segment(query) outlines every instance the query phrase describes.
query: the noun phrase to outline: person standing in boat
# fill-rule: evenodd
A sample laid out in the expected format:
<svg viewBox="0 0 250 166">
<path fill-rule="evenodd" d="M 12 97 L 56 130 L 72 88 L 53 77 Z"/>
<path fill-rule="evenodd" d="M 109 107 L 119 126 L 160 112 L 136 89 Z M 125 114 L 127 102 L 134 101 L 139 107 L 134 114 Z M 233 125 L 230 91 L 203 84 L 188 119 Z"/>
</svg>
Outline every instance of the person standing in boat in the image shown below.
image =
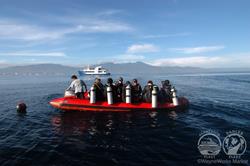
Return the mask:
<svg viewBox="0 0 250 166">
<path fill-rule="evenodd" d="M 70 85 L 66 90 L 69 91 L 74 91 L 75 94 L 77 98 L 82 99 L 84 98 L 84 92 L 88 91 L 87 90 L 87 87 L 84 81 L 79 79 L 78 79 L 76 75 L 72 75 L 71 77 L 72 81 Z"/>
<path fill-rule="evenodd" d="M 116 90 L 116 100 L 120 102 L 122 101 L 123 86 L 124 86 L 123 82 L 123 78 L 121 76 L 115 84 Z"/>
<path fill-rule="evenodd" d="M 152 92 L 153 88 L 154 84 L 153 86 L 153 81 L 149 80 L 147 83 L 147 84 L 144 88 L 142 92 L 142 97 L 144 102 L 146 102 L 150 103 L 152 99 Z"/>
<path fill-rule="evenodd" d="M 100 78 L 96 78 L 93 87 L 94 85 L 94 87 L 96 91 L 96 101 L 104 101 L 105 99 L 104 91 L 104 87 L 102 83 L 101 84 L 101 79 Z"/>
<path fill-rule="evenodd" d="M 132 98 L 132 102 L 139 102 L 141 99 L 142 89 L 140 84 L 139 84 L 137 79 L 133 79 L 132 88 L 131 86 Z"/>
</svg>

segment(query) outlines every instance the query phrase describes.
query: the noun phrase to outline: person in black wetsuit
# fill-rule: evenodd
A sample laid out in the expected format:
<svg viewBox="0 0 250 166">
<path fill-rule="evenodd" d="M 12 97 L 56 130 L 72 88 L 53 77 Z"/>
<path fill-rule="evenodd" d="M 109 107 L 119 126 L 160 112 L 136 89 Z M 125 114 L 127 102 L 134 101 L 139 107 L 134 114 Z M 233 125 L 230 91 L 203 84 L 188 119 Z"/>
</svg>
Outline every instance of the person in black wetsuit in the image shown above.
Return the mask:
<svg viewBox="0 0 250 166">
<path fill-rule="evenodd" d="M 113 83 L 113 79 L 112 78 L 108 78 L 107 81 L 107 85 L 106 83 L 104 93 L 106 100 L 107 98 L 107 87 L 111 87 L 112 91 L 113 100 L 116 101 L 117 101 L 116 95 L 117 97 L 116 92 L 116 88 Z"/>
<path fill-rule="evenodd" d="M 159 91 L 159 101 L 163 103 L 166 102 L 170 102 L 171 100 L 171 94 L 172 96 L 171 91 L 171 85 L 169 80 L 166 80 L 161 82 L 162 85 Z"/>
<path fill-rule="evenodd" d="M 133 79 L 132 88 L 131 86 L 131 90 L 132 94 L 131 92 L 132 96 L 132 102 L 137 102 L 141 101 L 141 96 L 142 90 L 141 86 L 138 82 L 137 79 Z"/>
<path fill-rule="evenodd" d="M 104 101 L 105 99 L 104 91 L 104 87 L 102 83 L 101 84 L 101 79 L 100 78 L 96 78 L 93 87 L 94 85 L 94 87 L 96 91 L 96 101 Z"/>
<path fill-rule="evenodd" d="M 152 100 L 152 92 L 153 88 L 154 84 L 153 86 L 153 81 L 149 80 L 147 83 L 147 84 L 144 88 L 142 92 L 142 97 L 144 102 L 146 102 L 150 103 Z"/>
<path fill-rule="evenodd" d="M 120 102 L 122 101 L 123 86 L 124 86 L 123 82 L 123 78 L 121 76 L 115 84 L 116 90 L 116 100 Z"/>
</svg>

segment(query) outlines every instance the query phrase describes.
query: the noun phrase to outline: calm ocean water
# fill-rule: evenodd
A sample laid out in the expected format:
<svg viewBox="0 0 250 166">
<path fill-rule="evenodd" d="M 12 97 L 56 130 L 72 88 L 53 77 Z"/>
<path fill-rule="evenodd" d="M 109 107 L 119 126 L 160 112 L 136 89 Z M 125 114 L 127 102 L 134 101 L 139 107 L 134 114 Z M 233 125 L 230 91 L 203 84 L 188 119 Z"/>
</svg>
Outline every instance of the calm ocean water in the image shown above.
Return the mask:
<svg viewBox="0 0 250 166">
<path fill-rule="evenodd" d="M 52 108 L 48 103 L 51 99 L 63 96 L 64 89 L 69 85 L 70 78 L 65 77 L 47 78 L 38 76 L 32 77 L 0 77 L 0 165 L 110 165 L 194 165 L 198 164 L 197 160 L 203 158 L 197 147 L 197 143 L 200 137 L 200 133 L 205 131 L 212 130 L 220 134 L 221 142 L 225 137 L 228 131 L 235 130 L 241 131 L 246 142 L 250 145 L 250 73 L 245 73 L 239 74 L 230 73 L 226 74 L 174 75 L 149 76 L 147 75 L 136 76 L 143 85 L 149 78 L 160 84 L 160 80 L 169 79 L 176 86 L 179 96 L 184 96 L 188 98 L 190 102 L 190 106 L 189 110 L 182 112 L 158 112 L 104 113 L 82 112 L 65 112 Z M 15 109 L 16 104 L 20 101 L 24 101 L 28 106 L 27 114 L 18 114 Z M 243 159 L 250 159 L 249 146 L 241 157 Z M 227 157 L 221 148 L 221 152 L 216 157 L 216 159 L 227 159 Z M 93 81 L 93 78 L 84 78 L 89 86 Z M 123 77 L 127 80 L 136 77 L 131 75 L 127 75 Z M 113 78 L 118 78 L 118 75 L 114 75 Z"/>
</svg>

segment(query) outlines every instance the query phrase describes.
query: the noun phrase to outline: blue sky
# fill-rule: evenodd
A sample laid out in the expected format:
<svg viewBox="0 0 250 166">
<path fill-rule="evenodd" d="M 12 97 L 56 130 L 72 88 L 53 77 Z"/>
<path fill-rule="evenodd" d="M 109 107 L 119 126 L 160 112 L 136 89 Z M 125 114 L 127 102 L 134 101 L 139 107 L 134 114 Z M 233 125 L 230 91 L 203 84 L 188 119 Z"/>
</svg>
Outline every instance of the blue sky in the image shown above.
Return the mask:
<svg viewBox="0 0 250 166">
<path fill-rule="evenodd" d="M 163 66 L 185 66 L 208 67 L 250 67 L 250 0 L 244 0 L 137 0 L 73 0 L 69 1 L 55 0 L 0 0 L 0 66 L 6 65 L 46 63 L 55 63 L 71 65 L 81 65 L 108 62 L 120 63 L 142 61 L 152 65 Z"/>
</svg>

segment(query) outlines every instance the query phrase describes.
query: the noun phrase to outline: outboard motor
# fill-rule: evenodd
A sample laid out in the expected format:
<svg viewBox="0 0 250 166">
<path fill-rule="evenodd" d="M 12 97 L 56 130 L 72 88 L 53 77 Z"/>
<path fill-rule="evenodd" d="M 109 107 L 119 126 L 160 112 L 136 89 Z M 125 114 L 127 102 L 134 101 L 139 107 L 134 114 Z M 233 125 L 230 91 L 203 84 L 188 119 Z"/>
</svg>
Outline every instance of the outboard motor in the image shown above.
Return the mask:
<svg viewBox="0 0 250 166">
<path fill-rule="evenodd" d="M 112 89 L 109 85 L 107 88 L 107 100 L 109 105 L 113 104 L 113 98 Z"/>
<path fill-rule="evenodd" d="M 126 87 L 126 103 L 131 103 L 131 87 L 129 83 Z"/>
<path fill-rule="evenodd" d="M 64 97 L 68 97 L 75 96 L 75 93 L 72 91 L 66 90 L 64 94 Z"/>
<path fill-rule="evenodd" d="M 157 86 L 154 86 L 152 92 L 152 108 L 157 108 L 158 103 L 157 98 Z"/>
<path fill-rule="evenodd" d="M 96 91 L 94 86 L 92 86 L 90 90 L 90 103 L 92 104 L 96 103 Z"/>
<path fill-rule="evenodd" d="M 171 90 L 172 94 L 172 101 L 174 106 L 178 106 L 179 105 L 178 98 L 176 92 L 177 92 L 174 86 Z"/>
</svg>

